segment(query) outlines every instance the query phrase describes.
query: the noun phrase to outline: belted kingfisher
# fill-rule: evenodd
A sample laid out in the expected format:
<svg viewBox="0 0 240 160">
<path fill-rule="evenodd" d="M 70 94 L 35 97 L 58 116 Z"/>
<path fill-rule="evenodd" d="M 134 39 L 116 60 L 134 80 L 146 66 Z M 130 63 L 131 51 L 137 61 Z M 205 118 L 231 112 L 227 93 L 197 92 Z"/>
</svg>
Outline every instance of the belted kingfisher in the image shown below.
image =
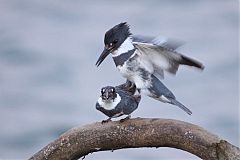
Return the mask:
<svg viewBox="0 0 240 160">
<path fill-rule="evenodd" d="M 99 66 L 107 56 L 111 53 L 116 66 L 120 72 L 122 76 L 126 78 L 130 81 L 136 84 L 136 86 L 140 91 L 153 98 L 163 102 L 168 103 L 175 105 L 179 107 L 189 114 L 193 113 L 182 104 L 176 100 L 174 94 L 156 77 L 164 78 L 164 71 L 175 75 L 178 69 L 179 65 L 186 65 L 194 67 L 203 70 L 204 66 L 199 62 L 195 60 L 176 52 L 175 49 L 179 47 L 181 44 L 177 42 L 171 41 L 157 37 L 156 38 L 132 35 L 128 24 L 125 22 L 117 25 L 112 28 L 105 33 L 104 42 L 105 46 L 103 51 L 96 63 L 97 66 Z"/>
<path fill-rule="evenodd" d="M 126 83 L 115 87 L 111 86 L 107 86 L 102 88 L 101 91 L 101 95 L 98 100 L 96 104 L 96 109 L 100 111 L 109 117 L 107 120 L 103 120 L 102 123 L 103 123 L 107 122 L 111 120 L 111 118 L 115 118 L 119 117 L 123 115 L 127 115 L 127 117 L 119 121 L 122 122 L 125 120 L 130 118 L 133 111 L 136 110 L 141 99 L 141 95 L 139 94 L 135 94 L 136 90 L 136 85 L 128 81 Z"/>
</svg>

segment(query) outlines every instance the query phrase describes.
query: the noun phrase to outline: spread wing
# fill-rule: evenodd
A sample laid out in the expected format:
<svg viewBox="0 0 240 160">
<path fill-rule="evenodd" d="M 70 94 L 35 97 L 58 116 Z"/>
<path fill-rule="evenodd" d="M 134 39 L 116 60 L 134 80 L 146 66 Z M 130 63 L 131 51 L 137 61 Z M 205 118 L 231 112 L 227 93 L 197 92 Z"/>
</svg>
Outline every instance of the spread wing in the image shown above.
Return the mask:
<svg viewBox="0 0 240 160">
<path fill-rule="evenodd" d="M 173 50 L 174 50 L 183 45 L 184 43 L 184 42 L 174 39 L 170 39 L 163 36 L 154 37 L 138 35 L 133 35 L 132 38 L 133 38 L 133 42 L 138 43 L 143 43 L 155 45 L 159 46 Z"/>
<path fill-rule="evenodd" d="M 169 40 L 165 38 L 161 37 L 152 38 L 152 37 L 137 36 L 133 36 L 133 43 L 135 46 L 139 51 L 141 56 L 148 59 L 152 64 L 154 69 L 154 74 L 156 75 L 160 75 L 163 79 L 164 75 L 164 71 L 166 71 L 170 73 L 175 75 L 178 69 L 179 65 L 186 65 L 195 67 L 200 69 L 203 70 L 204 68 L 203 64 L 195 60 L 176 52 L 175 49 L 182 45 L 184 43 L 174 40 Z"/>
</svg>

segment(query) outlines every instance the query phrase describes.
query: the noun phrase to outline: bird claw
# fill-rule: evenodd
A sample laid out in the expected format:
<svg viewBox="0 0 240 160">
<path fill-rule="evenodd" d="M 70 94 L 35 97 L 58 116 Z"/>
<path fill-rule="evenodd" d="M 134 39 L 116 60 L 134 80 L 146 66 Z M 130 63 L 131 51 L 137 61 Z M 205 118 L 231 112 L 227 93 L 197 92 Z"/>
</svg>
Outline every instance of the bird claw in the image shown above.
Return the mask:
<svg viewBox="0 0 240 160">
<path fill-rule="evenodd" d="M 108 120 L 102 120 L 101 124 L 102 122 L 102 124 L 107 123 L 112 120 L 111 119 L 111 118 L 106 119 Z"/>
<path fill-rule="evenodd" d="M 130 115 L 120 120 L 120 123 L 124 123 L 123 122 L 130 119 L 132 117 Z"/>
</svg>

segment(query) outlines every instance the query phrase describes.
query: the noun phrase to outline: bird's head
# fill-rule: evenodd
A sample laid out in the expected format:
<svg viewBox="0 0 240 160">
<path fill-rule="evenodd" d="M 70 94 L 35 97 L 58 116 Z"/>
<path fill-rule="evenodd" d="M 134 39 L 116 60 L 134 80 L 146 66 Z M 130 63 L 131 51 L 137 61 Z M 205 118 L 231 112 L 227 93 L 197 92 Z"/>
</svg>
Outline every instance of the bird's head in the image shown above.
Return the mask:
<svg viewBox="0 0 240 160">
<path fill-rule="evenodd" d="M 127 38 L 131 35 L 129 25 L 125 22 L 124 22 L 115 26 L 109 30 L 105 33 L 104 42 L 104 44 L 105 46 L 103 51 L 96 63 L 97 66 L 99 66 L 107 56 L 111 53 L 112 53 L 118 49 Z"/>
<path fill-rule="evenodd" d="M 117 96 L 115 88 L 111 86 L 106 86 L 108 87 L 103 87 L 101 90 L 101 98 L 106 101 L 114 100 Z"/>
</svg>

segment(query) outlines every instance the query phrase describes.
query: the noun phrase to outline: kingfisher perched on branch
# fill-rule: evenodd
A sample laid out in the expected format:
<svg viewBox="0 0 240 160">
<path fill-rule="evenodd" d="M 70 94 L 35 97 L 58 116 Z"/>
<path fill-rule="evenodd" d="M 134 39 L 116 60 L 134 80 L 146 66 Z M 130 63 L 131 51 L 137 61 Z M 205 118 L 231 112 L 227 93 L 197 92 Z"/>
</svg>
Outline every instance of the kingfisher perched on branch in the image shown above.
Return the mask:
<svg viewBox="0 0 240 160">
<path fill-rule="evenodd" d="M 132 83 L 128 81 L 127 82 L 121 85 L 115 87 L 111 86 L 107 86 L 102 88 L 101 91 L 101 95 L 98 100 L 96 104 L 96 109 L 100 111 L 109 117 L 107 120 L 103 120 L 102 123 L 105 123 L 111 120 L 111 118 L 115 118 L 119 117 L 123 115 L 127 115 L 127 117 L 119 121 L 122 122 L 125 120 L 130 119 L 131 115 L 132 112 L 137 109 L 139 103 L 141 99 L 141 95 L 137 93 L 135 84 Z"/>
<path fill-rule="evenodd" d="M 189 109 L 179 102 L 176 99 L 174 95 L 157 77 L 164 78 L 164 71 L 175 75 L 180 65 L 185 65 L 197 68 L 203 71 L 204 67 L 203 64 L 193 59 L 178 53 L 175 49 L 179 47 L 181 43 L 171 40 L 173 41 L 160 37 L 149 37 L 132 35 L 128 24 L 125 22 L 117 25 L 112 28 L 105 33 L 104 42 L 105 46 L 103 51 L 96 63 L 98 67 L 111 52 L 111 54 L 116 66 L 123 77 L 128 78 L 126 79 L 136 84 L 137 89 L 148 96 L 160 101 L 178 106 L 179 107 L 189 114 L 193 114 Z"/>
</svg>

